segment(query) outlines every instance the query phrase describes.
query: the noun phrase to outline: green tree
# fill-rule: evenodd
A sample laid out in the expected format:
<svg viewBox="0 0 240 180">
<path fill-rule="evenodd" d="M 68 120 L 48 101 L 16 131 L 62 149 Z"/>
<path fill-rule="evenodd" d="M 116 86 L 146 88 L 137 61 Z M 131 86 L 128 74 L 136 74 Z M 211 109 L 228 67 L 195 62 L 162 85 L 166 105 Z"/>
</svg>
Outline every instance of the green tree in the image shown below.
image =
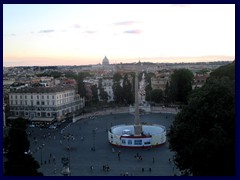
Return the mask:
<svg viewBox="0 0 240 180">
<path fill-rule="evenodd" d="M 39 176 L 44 175 L 36 170 L 40 167 L 38 163 L 31 155 L 27 153 L 29 149 L 30 144 L 27 138 L 26 129 L 26 120 L 20 118 L 13 121 L 12 126 L 9 131 L 9 132 L 8 136 L 4 139 L 4 149 L 7 153 L 6 156 L 7 160 L 4 164 L 4 175 L 9 176 Z"/>
<path fill-rule="evenodd" d="M 167 135 L 169 140 L 169 146 L 171 150 L 175 152 L 174 160 L 179 169 L 183 172 L 198 176 L 202 175 L 207 176 L 212 175 L 216 176 L 225 175 L 235 175 L 235 84 L 234 71 L 228 66 L 236 66 L 233 64 L 215 70 L 203 87 L 198 89 L 194 90 L 189 99 L 188 105 L 184 107 L 182 111 L 178 113 Z M 231 72 L 229 72 L 228 67 Z"/>
<path fill-rule="evenodd" d="M 186 69 L 178 69 L 180 70 L 175 70 L 173 74 L 171 75 L 170 82 L 170 93 L 171 99 L 178 102 L 187 103 L 187 98 L 190 93 L 192 90 L 193 74 L 190 70 Z"/>
<path fill-rule="evenodd" d="M 115 73 L 113 77 L 113 85 L 112 89 L 113 87 L 114 98 L 115 102 L 120 104 L 124 102 L 123 91 L 123 89 L 121 85 L 120 86 L 120 81 L 122 78 L 121 74 L 119 73 Z"/>
<path fill-rule="evenodd" d="M 105 89 L 102 87 L 102 79 L 99 79 L 99 95 L 102 100 L 106 102 L 108 100 L 109 96 L 107 92 L 103 90 Z"/>
<path fill-rule="evenodd" d="M 167 81 L 164 93 L 164 102 L 166 106 L 171 100 L 170 97 L 171 99 L 170 92 L 170 87 L 168 82 Z"/>
<path fill-rule="evenodd" d="M 79 73 L 77 79 L 77 85 L 78 93 L 79 93 L 81 97 L 86 97 L 86 93 L 85 84 L 83 81 L 85 77 L 84 73 Z"/>
<path fill-rule="evenodd" d="M 157 103 L 161 103 L 163 100 L 163 91 L 159 89 L 154 89 L 156 90 L 152 90 L 151 94 L 151 98 L 153 102 Z"/>
<path fill-rule="evenodd" d="M 152 90 L 151 83 L 151 78 L 155 76 L 155 74 L 153 73 L 146 73 L 146 84 L 147 84 L 145 88 L 146 94 L 146 99 L 147 101 L 151 101 L 152 100 L 151 97 Z"/>
<path fill-rule="evenodd" d="M 92 95 L 92 101 L 96 103 L 97 102 L 99 102 L 98 96 L 98 92 L 97 85 L 93 85 L 92 87 L 91 85 Z"/>
<path fill-rule="evenodd" d="M 132 86 L 128 78 L 128 74 L 126 74 L 124 75 L 123 84 L 123 89 L 122 87 L 123 92 L 123 96 L 124 102 L 128 105 L 133 104 L 134 102 L 134 95 L 132 91 Z"/>
</svg>

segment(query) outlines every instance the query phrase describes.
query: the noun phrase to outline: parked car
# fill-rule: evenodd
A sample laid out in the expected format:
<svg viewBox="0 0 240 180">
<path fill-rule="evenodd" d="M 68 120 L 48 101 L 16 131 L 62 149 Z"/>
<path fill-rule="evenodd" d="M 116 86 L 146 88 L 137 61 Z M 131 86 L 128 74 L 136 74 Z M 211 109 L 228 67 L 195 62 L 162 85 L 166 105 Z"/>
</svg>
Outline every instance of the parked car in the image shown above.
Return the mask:
<svg viewBox="0 0 240 180">
<path fill-rule="evenodd" d="M 52 129 L 56 129 L 56 126 L 54 125 L 50 125 L 49 128 Z"/>
<path fill-rule="evenodd" d="M 36 125 L 32 124 L 28 126 L 31 128 L 34 128 L 35 126 Z"/>
</svg>

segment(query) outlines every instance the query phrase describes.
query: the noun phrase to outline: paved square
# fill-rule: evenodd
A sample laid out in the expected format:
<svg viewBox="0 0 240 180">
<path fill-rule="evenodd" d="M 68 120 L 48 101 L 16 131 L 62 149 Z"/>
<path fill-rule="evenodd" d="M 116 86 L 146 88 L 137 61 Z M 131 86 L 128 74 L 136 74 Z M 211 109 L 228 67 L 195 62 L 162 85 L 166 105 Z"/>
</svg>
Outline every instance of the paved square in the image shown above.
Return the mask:
<svg viewBox="0 0 240 180">
<path fill-rule="evenodd" d="M 119 114 L 111 114 L 99 116 L 94 116 L 86 117 L 74 123 L 70 122 L 66 122 L 56 129 L 27 128 L 30 133 L 29 139 L 31 144 L 30 149 L 34 158 L 41 164 L 42 163 L 40 170 L 46 176 L 62 176 L 61 172 L 63 165 L 61 161 L 62 157 L 70 157 L 70 164 L 71 176 L 119 176 L 125 174 L 136 176 L 172 176 L 179 173 L 177 171 L 169 159 L 172 159 L 173 153 L 168 150 L 168 142 L 162 145 L 151 149 L 133 149 L 117 147 L 112 146 L 108 141 L 107 134 L 107 129 L 114 125 L 123 124 L 133 124 L 134 120 L 134 116 L 127 113 L 123 113 Z M 160 124 L 166 127 L 167 131 L 173 121 L 175 116 L 174 114 L 158 113 L 144 114 L 140 117 L 142 122 Z M 138 161 L 134 156 L 138 154 L 141 155 L 143 159 Z M 109 171 L 103 170 L 104 165 L 109 165 Z M 120 159 L 119 161 L 117 153 L 121 151 Z M 95 151 L 90 150 L 95 146 Z M 92 133 L 95 128 L 95 135 Z"/>
</svg>

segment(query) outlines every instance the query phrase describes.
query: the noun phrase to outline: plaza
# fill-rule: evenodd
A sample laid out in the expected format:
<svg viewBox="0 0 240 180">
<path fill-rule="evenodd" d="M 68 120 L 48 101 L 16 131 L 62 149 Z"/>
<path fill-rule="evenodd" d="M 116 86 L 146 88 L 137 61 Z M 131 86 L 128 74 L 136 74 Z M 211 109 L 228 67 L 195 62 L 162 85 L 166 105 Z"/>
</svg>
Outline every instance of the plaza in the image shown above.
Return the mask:
<svg viewBox="0 0 240 180">
<path fill-rule="evenodd" d="M 40 171 L 46 176 L 62 176 L 62 170 L 63 166 L 61 158 L 66 157 L 70 159 L 69 166 L 70 166 L 71 176 L 119 176 L 123 175 L 136 176 L 169 176 L 178 175 L 178 171 L 172 162 L 173 153 L 168 148 L 168 142 L 157 147 L 140 149 L 117 147 L 110 144 L 107 137 L 108 136 L 107 131 L 111 126 L 122 124 L 132 124 L 134 120 L 134 115 L 127 113 L 107 113 L 103 114 L 91 114 L 83 117 L 74 123 L 70 121 L 66 121 L 59 127 L 55 129 L 41 129 L 37 127 L 33 128 L 28 128 L 30 144 L 30 150 L 33 156 L 40 164 Z M 174 120 L 175 114 L 164 112 L 141 114 L 141 119 L 142 123 L 150 123 L 164 125 L 167 131 Z M 137 158 L 141 155 L 141 159 Z M 104 168 L 104 166 L 109 168 Z"/>
</svg>

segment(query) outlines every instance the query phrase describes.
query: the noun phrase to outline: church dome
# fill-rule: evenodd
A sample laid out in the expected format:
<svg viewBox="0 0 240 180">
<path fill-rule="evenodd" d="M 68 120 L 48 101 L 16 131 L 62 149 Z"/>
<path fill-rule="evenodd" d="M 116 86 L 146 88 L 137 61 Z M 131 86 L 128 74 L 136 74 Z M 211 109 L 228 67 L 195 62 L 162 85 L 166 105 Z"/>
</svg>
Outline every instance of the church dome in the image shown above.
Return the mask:
<svg viewBox="0 0 240 180">
<path fill-rule="evenodd" d="M 103 60 L 102 61 L 102 65 L 109 65 L 109 61 L 107 57 L 105 56 Z"/>
</svg>

